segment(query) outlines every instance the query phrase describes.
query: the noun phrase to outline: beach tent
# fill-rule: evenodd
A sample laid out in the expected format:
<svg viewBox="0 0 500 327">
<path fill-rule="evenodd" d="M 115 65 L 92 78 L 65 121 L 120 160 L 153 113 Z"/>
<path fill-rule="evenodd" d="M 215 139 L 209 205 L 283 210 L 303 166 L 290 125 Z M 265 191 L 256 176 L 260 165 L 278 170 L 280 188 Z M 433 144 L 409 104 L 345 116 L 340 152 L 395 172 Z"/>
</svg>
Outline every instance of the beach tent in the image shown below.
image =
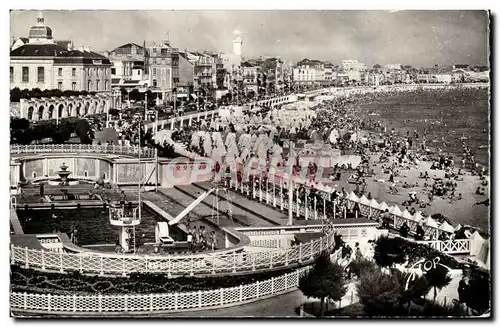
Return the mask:
<svg viewBox="0 0 500 327">
<path fill-rule="evenodd" d="M 439 230 L 449 233 L 454 233 L 454 229 L 449 223 L 445 221 L 444 223 L 439 226 Z"/>
<path fill-rule="evenodd" d="M 393 215 L 400 216 L 402 213 L 398 206 L 396 205 L 394 205 L 389 211 L 389 213 Z"/>
<path fill-rule="evenodd" d="M 436 229 L 438 228 L 438 224 L 437 223 L 434 219 L 429 216 L 426 220 L 425 224 L 427 225 L 425 226 L 432 228 L 436 228 Z"/>
<path fill-rule="evenodd" d="M 387 209 L 389 209 L 389 207 L 385 202 L 384 200 L 379 206 L 378 209 L 383 212 L 384 211 Z"/>
<path fill-rule="evenodd" d="M 424 218 L 421 213 L 422 212 L 418 211 L 413 215 L 412 219 L 417 222 L 419 222 L 424 219 Z"/>
<path fill-rule="evenodd" d="M 377 209 L 378 209 L 379 205 L 375 199 L 373 197 L 370 201 L 370 204 L 369 204 L 372 208 Z"/>
<path fill-rule="evenodd" d="M 353 191 L 347 196 L 347 198 L 346 199 L 351 201 L 358 202 L 359 199 L 358 198 Z"/>
<path fill-rule="evenodd" d="M 362 195 L 360 199 L 359 200 L 360 203 L 364 205 L 368 206 L 370 205 L 370 201 L 367 199 L 365 195 Z"/>
<path fill-rule="evenodd" d="M 402 217 L 409 220 L 412 220 L 412 216 L 411 215 L 406 208 L 402 213 L 401 216 Z"/>
</svg>

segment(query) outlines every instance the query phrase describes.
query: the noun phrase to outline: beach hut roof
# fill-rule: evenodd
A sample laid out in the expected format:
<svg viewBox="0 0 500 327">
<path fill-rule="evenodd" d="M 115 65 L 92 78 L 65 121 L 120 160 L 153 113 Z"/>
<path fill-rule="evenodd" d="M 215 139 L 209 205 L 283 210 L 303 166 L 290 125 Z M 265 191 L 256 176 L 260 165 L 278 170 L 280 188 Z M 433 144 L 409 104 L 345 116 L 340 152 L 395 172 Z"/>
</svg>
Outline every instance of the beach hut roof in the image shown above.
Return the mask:
<svg viewBox="0 0 500 327">
<path fill-rule="evenodd" d="M 359 200 L 358 198 L 353 191 L 347 196 L 347 198 L 348 200 L 357 202 Z"/>
<path fill-rule="evenodd" d="M 360 203 L 364 205 L 368 205 L 367 206 L 371 203 L 370 202 L 365 195 L 362 195 L 359 200 Z"/>
<path fill-rule="evenodd" d="M 454 229 L 449 223 L 445 221 L 444 223 L 439 226 L 439 230 L 440 230 L 450 233 L 454 233 Z"/>
<path fill-rule="evenodd" d="M 413 215 L 412 219 L 418 222 L 424 218 L 421 213 L 422 212 L 418 211 Z"/>
<path fill-rule="evenodd" d="M 438 224 L 437 223 L 433 218 L 429 217 L 428 217 L 426 221 L 426 226 L 434 228 L 438 228 Z"/>
<path fill-rule="evenodd" d="M 379 208 L 378 209 L 382 211 L 386 211 L 384 210 L 389 209 L 389 207 L 385 202 L 384 200 L 379 206 Z"/>
<path fill-rule="evenodd" d="M 369 205 L 373 208 L 378 208 L 379 204 L 377 202 L 373 197 L 370 201 L 370 204 Z"/>
<path fill-rule="evenodd" d="M 412 217 L 410 213 L 409 213 L 407 209 L 406 209 L 402 212 L 401 216 L 404 218 L 408 219 L 412 219 Z"/>
<path fill-rule="evenodd" d="M 462 227 L 463 226 L 459 223 L 454 229 L 455 231 L 459 231 Z"/>
<path fill-rule="evenodd" d="M 400 216 L 402 213 L 398 206 L 396 205 L 394 205 L 390 210 L 389 212 L 394 215 Z"/>
</svg>

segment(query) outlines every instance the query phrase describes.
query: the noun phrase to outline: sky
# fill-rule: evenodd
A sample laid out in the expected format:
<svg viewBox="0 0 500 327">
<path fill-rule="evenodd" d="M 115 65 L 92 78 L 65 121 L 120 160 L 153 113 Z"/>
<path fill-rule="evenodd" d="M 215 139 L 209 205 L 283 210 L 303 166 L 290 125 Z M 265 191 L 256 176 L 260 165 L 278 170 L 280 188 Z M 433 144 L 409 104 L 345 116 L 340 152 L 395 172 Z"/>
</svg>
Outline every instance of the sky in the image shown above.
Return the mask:
<svg viewBox="0 0 500 327">
<path fill-rule="evenodd" d="M 55 11 L 45 10 L 43 14 L 46 25 L 52 28 L 54 38 L 59 40 L 72 39 L 75 45 L 89 45 L 93 51 L 111 50 L 126 43 L 161 42 L 167 33 L 173 46 L 183 50 L 207 50 L 221 52 L 231 52 L 234 32 L 239 30 L 243 39 L 243 55 L 249 57 L 264 56 L 277 56 L 295 62 L 305 58 L 330 61 L 339 65 L 343 59 L 357 59 L 370 67 L 376 64 L 407 64 L 416 67 L 427 67 L 460 63 L 479 65 L 488 65 L 489 19 L 487 11 L 311 11 L 127 11 L 109 10 Z M 38 11 L 11 11 L 10 37 L 27 37 L 29 28 L 35 24 Z"/>
</svg>

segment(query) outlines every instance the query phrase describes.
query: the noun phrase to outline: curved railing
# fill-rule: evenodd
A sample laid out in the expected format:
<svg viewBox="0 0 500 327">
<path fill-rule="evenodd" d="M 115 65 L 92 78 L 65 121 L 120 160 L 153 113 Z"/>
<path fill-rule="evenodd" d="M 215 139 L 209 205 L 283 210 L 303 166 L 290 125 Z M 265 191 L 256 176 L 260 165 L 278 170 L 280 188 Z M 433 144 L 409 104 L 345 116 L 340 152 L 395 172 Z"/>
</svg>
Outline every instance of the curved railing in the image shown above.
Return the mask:
<svg viewBox="0 0 500 327">
<path fill-rule="evenodd" d="M 71 144 L 49 144 L 47 145 L 10 145 L 10 155 L 14 154 L 31 153 L 35 154 L 42 153 L 71 153 L 75 152 L 80 153 L 95 153 L 110 154 L 134 156 L 138 156 L 141 150 L 141 156 L 145 158 L 154 158 L 155 154 L 155 150 L 151 148 L 140 148 L 136 146 L 99 145 Z"/>
<path fill-rule="evenodd" d="M 331 250 L 335 244 L 333 230 L 324 236 L 315 240 L 285 249 L 267 249 L 255 252 L 209 253 L 175 256 L 122 255 L 111 253 L 88 253 L 82 254 L 62 253 L 19 247 L 11 244 L 10 256 L 12 265 L 22 265 L 27 268 L 32 268 L 62 272 L 71 271 L 104 275 L 127 275 L 131 273 L 165 273 L 169 276 L 229 274 L 234 273 L 248 273 L 260 270 L 265 270 L 303 265 L 310 263 L 325 250 Z"/>
<path fill-rule="evenodd" d="M 129 313 L 134 314 L 158 314 L 164 312 L 171 312 L 189 310 L 198 310 L 204 308 L 219 308 L 239 305 L 291 291 L 297 288 L 301 276 L 309 270 L 312 266 L 306 266 L 281 276 L 250 284 L 205 291 L 174 293 L 166 293 L 138 295 L 119 294 L 111 295 L 60 295 L 11 292 L 10 297 L 10 307 L 14 312 L 31 313 L 80 315 L 117 314 Z M 340 249 L 331 255 L 331 259 L 335 261 L 339 259 L 341 251 Z"/>
</svg>

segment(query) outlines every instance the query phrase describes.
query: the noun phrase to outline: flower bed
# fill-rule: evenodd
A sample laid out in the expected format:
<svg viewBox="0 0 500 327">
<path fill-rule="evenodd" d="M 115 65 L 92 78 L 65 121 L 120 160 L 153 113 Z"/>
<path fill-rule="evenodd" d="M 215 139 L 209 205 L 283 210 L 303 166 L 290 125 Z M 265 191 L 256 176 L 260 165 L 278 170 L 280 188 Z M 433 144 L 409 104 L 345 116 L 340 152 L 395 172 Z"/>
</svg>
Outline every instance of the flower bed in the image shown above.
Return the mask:
<svg viewBox="0 0 500 327">
<path fill-rule="evenodd" d="M 276 271 L 248 275 L 200 278 L 192 277 L 183 277 L 172 279 L 163 274 L 132 274 L 128 277 L 106 277 L 82 275 L 78 273 L 62 274 L 43 272 L 11 266 L 11 290 L 21 292 L 63 294 L 85 293 L 94 294 L 98 293 L 105 294 L 140 294 L 200 291 L 231 287 L 249 284 L 281 276 L 292 271 L 292 269 L 287 269 Z"/>
</svg>

